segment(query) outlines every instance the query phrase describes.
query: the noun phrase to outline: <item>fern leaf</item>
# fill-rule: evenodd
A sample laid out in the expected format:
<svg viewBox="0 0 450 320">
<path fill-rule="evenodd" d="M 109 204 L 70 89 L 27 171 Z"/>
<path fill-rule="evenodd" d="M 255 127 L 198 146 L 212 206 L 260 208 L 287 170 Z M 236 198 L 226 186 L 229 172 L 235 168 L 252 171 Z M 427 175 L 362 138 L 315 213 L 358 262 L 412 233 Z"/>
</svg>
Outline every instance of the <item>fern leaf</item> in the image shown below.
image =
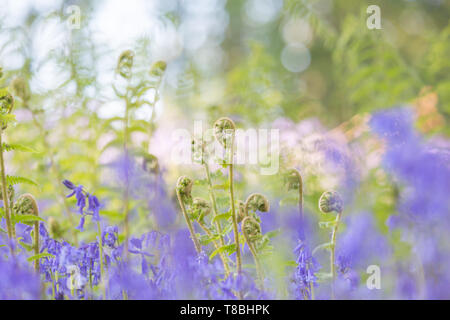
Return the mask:
<svg viewBox="0 0 450 320">
<path fill-rule="evenodd" d="M 39 152 L 27 146 L 19 144 L 8 144 L 4 143 L 3 146 L 3 150 L 8 152 L 11 151 L 17 151 L 34 153 L 38 153 Z"/>
<path fill-rule="evenodd" d="M 38 186 L 38 183 L 29 178 L 18 176 L 13 176 L 7 175 L 6 180 L 8 185 L 27 184 L 31 185 Z"/>
</svg>

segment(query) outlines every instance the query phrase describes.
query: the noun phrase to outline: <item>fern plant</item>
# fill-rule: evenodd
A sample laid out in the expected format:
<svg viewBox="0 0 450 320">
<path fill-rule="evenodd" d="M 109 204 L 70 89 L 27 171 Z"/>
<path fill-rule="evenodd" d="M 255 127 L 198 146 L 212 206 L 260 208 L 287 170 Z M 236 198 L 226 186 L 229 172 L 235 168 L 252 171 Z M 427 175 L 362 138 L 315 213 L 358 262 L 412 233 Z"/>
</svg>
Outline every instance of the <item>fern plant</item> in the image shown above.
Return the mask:
<svg viewBox="0 0 450 320">
<path fill-rule="evenodd" d="M 34 150 L 26 146 L 19 144 L 8 144 L 4 142 L 4 134 L 7 129 L 13 127 L 16 121 L 14 114 L 12 112 L 14 108 L 14 99 L 7 89 L 0 89 L 0 96 L 0 166 L 1 188 L 1 197 L 3 204 L 2 216 L 4 216 L 6 223 L 9 240 L 16 241 L 16 230 L 15 226 L 17 222 L 34 224 L 34 243 L 33 247 L 35 255 L 39 255 L 39 221 L 43 221 L 39 216 L 37 204 L 33 196 L 29 194 L 22 195 L 15 203 L 15 193 L 14 186 L 18 184 L 25 184 L 38 185 L 33 180 L 26 177 L 6 175 L 5 152 L 17 151 L 26 152 L 33 152 Z M 38 259 L 35 263 L 35 268 L 38 269 L 39 265 Z M 11 251 L 15 250 L 11 247 Z"/>
<path fill-rule="evenodd" d="M 155 108 L 156 104 L 160 98 L 160 94 L 159 90 L 166 67 L 166 63 L 162 61 L 155 62 L 151 67 L 147 77 L 143 78 L 135 78 L 133 68 L 135 53 L 130 50 L 125 50 L 119 57 L 116 69 L 117 83 L 112 86 L 117 97 L 123 101 L 125 108 L 123 116 L 119 116 L 108 119 L 105 126 L 113 133 L 114 137 L 101 151 L 102 153 L 113 147 L 121 149 L 124 155 L 125 166 L 136 157 L 141 157 L 145 161 L 151 156 L 148 152 L 151 137 L 154 127 Z M 131 208 L 130 189 L 130 184 L 128 173 L 126 173 L 122 197 L 123 201 L 123 217 L 125 237 L 126 242 L 130 234 L 129 217 Z M 134 114 L 144 105 L 150 106 L 151 110 L 150 116 L 147 120 L 137 119 Z M 141 146 L 136 146 L 131 143 L 131 136 L 136 133 L 140 133 L 147 136 Z M 122 122 L 122 130 L 114 128 L 114 122 Z"/>
<path fill-rule="evenodd" d="M 225 151 L 225 158 L 220 160 L 221 167 L 228 170 L 228 179 L 221 185 L 213 184 L 213 178 L 222 176 L 221 171 L 211 172 L 209 165 L 211 157 L 207 144 L 212 142 L 203 136 L 192 141 L 192 152 L 195 161 L 202 165 L 205 170 L 205 179 L 195 181 L 185 176 L 181 176 L 177 181 L 176 192 L 181 211 L 185 220 L 198 255 L 204 251 L 203 247 L 212 244 L 215 249 L 208 254 L 211 261 L 218 254 L 225 270 L 225 277 L 242 274 L 242 260 L 243 248 L 246 243 L 254 260 L 261 290 L 263 288 L 264 278 L 264 272 L 261 257 L 270 254 L 271 249 L 269 236 L 262 233 L 260 225 L 261 221 L 255 212 L 269 212 L 269 203 L 266 197 L 260 194 L 250 194 L 245 202 L 235 198 L 233 183 L 234 136 L 236 127 L 230 118 L 219 118 L 214 125 L 214 134 L 217 141 L 221 144 Z M 192 196 L 194 186 L 204 187 L 209 195 L 211 203 L 201 198 Z M 236 259 L 234 263 L 235 272 L 231 274 L 229 255 L 236 253 Z M 216 192 L 222 188 L 227 194 L 227 198 L 217 197 Z M 205 233 L 203 234 L 196 233 L 194 226 L 195 221 Z M 243 298 L 241 291 L 236 293 L 237 297 Z M 221 207 L 229 207 L 226 212 L 221 211 Z M 237 227 L 241 223 L 241 232 Z"/>
</svg>

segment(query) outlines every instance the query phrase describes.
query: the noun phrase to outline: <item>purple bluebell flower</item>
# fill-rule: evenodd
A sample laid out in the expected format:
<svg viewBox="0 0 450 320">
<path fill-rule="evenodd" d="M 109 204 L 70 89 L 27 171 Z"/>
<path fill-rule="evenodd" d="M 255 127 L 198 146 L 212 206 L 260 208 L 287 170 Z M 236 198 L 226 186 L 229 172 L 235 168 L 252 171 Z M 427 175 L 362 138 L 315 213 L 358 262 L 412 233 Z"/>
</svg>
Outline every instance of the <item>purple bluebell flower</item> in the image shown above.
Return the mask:
<svg viewBox="0 0 450 320">
<path fill-rule="evenodd" d="M 310 252 L 304 241 L 299 241 L 298 246 L 294 249 L 294 253 L 297 257 L 296 262 L 297 262 L 297 266 L 295 270 L 293 279 L 295 292 L 294 293 L 297 299 L 310 299 L 312 287 L 317 285 L 316 282 L 317 278 L 315 274 L 319 269 L 320 267 Z"/>
<path fill-rule="evenodd" d="M 116 226 L 107 226 L 102 233 L 102 242 L 103 246 L 107 246 L 110 248 L 116 248 L 117 243 L 118 239 L 118 227 Z"/>
<path fill-rule="evenodd" d="M 63 182 L 64 185 L 65 186 L 69 189 L 74 190 L 76 187 L 77 186 L 70 181 L 66 179 L 67 180 L 63 180 L 62 184 Z"/>
<path fill-rule="evenodd" d="M 146 252 L 145 252 L 142 244 L 143 242 L 144 236 L 139 239 L 137 238 L 131 238 L 129 241 L 129 246 L 128 250 L 130 253 L 137 254 L 141 256 L 141 268 L 142 274 L 147 275 L 149 270 L 148 263 L 146 257 L 152 257 L 153 255 Z"/>
<path fill-rule="evenodd" d="M 93 220 L 98 222 L 99 221 L 100 221 L 99 211 L 100 207 L 100 204 L 96 196 L 88 194 L 88 201 L 89 205 L 88 210 L 92 213 L 93 217 Z"/>
<path fill-rule="evenodd" d="M 346 224 L 346 232 L 340 235 L 336 249 L 337 262 L 344 271 L 351 268 L 360 271 L 366 270 L 368 264 L 380 264 L 387 261 L 391 255 L 391 250 L 388 241 L 385 236 L 380 233 L 377 229 L 373 215 L 368 212 L 356 213 L 343 219 Z"/>
<path fill-rule="evenodd" d="M 85 217 L 85 215 L 81 215 L 83 216 L 80 218 L 79 225 L 75 228 L 80 231 L 84 231 Z"/>
<path fill-rule="evenodd" d="M 400 107 L 381 111 L 374 113 L 370 122 L 371 129 L 385 142 L 385 151 L 383 157 L 383 165 L 395 185 L 398 214 L 390 217 L 386 222 L 390 228 L 400 229 L 403 241 L 410 244 L 412 249 L 410 262 L 398 272 L 412 275 L 398 277 L 397 287 L 401 297 L 408 298 L 430 298 L 449 299 L 448 290 L 441 290 L 450 284 L 450 275 L 448 271 L 448 262 L 449 248 L 448 230 L 450 223 L 448 216 L 448 209 L 450 205 L 450 180 L 449 149 L 448 144 L 438 144 L 433 140 L 424 138 L 414 128 L 414 116 L 412 110 L 406 107 Z M 416 266 L 411 271 L 409 266 Z M 436 265 L 442 266 L 436 269 Z"/>
<path fill-rule="evenodd" d="M 68 180 L 64 180 L 63 184 L 72 191 L 67 197 L 68 198 L 75 196 L 77 201 L 78 212 L 81 216 L 79 225 L 75 228 L 83 232 L 84 228 L 85 220 L 86 215 L 91 215 L 94 221 L 99 222 L 100 220 L 99 210 L 101 205 L 97 197 L 85 191 L 82 185 L 77 186 Z M 87 197 L 88 207 L 85 211 L 86 205 L 86 199 Z"/>
<path fill-rule="evenodd" d="M 414 131 L 412 112 L 406 108 L 395 108 L 373 114 L 370 124 L 373 131 L 386 141 L 386 148 L 383 163 L 388 172 L 392 174 L 401 188 L 400 192 L 399 211 L 408 216 L 408 218 L 418 222 L 435 221 L 447 216 L 450 203 L 448 195 L 450 188 L 450 170 L 447 153 L 426 142 Z"/>
<path fill-rule="evenodd" d="M 13 300 L 34 299 L 32 300 L 40 299 L 40 283 L 38 275 L 33 270 L 23 254 L 16 255 L 5 260 L 3 256 L 0 256 L 0 300 Z"/>
</svg>

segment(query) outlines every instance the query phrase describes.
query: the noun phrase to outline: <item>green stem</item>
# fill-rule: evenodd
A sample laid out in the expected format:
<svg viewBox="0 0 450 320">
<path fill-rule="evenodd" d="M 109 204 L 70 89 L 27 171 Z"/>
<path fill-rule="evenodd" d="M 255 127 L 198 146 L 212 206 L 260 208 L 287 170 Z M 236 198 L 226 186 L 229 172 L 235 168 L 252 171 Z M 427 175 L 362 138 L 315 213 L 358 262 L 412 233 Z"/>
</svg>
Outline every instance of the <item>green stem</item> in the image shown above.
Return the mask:
<svg viewBox="0 0 450 320">
<path fill-rule="evenodd" d="M 334 300 L 335 298 L 335 283 L 336 275 L 335 260 L 335 256 L 336 236 L 337 232 L 339 223 L 342 213 L 342 211 L 337 214 L 334 227 L 333 227 L 331 239 L 331 245 L 330 250 L 331 252 L 330 257 L 331 273 L 332 277 L 331 292 L 331 299 Z"/>
<path fill-rule="evenodd" d="M 260 282 L 261 290 L 264 290 L 264 274 L 263 269 L 260 263 L 255 247 L 254 247 L 249 235 L 247 234 L 245 226 L 246 223 L 253 219 L 254 218 L 252 218 L 248 216 L 243 219 L 243 220 L 241 224 L 241 228 L 245 239 L 253 257 L 255 264 L 258 276 Z"/>
<path fill-rule="evenodd" d="M 219 214 L 218 211 L 216 199 L 213 188 L 212 180 L 211 177 L 208 163 L 205 160 L 204 164 L 209 190 L 210 197 L 212 204 L 214 217 L 215 217 Z M 220 234 L 220 242 L 221 246 L 225 246 L 225 242 L 224 239 L 222 235 L 222 228 L 220 223 L 216 218 L 215 223 L 217 229 Z"/>
<path fill-rule="evenodd" d="M 231 150 L 227 149 L 225 144 L 225 149 L 228 153 L 228 157 L 229 163 L 228 167 L 229 171 L 229 186 L 230 206 L 232 223 L 233 227 L 234 239 L 236 247 L 236 264 L 237 274 L 240 274 L 242 269 L 242 264 L 240 247 L 239 238 L 239 233 L 236 212 L 235 208 L 234 193 L 234 188 L 233 184 L 234 180 L 233 167 L 234 143 L 234 132 L 231 138 Z M 237 293 L 239 299 L 242 300 L 243 298 L 242 291 Z"/>
<path fill-rule="evenodd" d="M 3 201 L 4 205 L 5 217 L 7 227 L 7 231 L 9 239 L 13 239 L 13 230 L 11 220 L 11 210 L 9 202 L 9 197 L 7 191 L 7 185 L 5 169 L 3 149 L 3 140 L 2 142 L 3 135 L 3 130 L 4 129 L 0 128 L 0 165 L 1 173 L 2 193 Z"/>
<path fill-rule="evenodd" d="M 201 253 L 201 246 L 198 239 L 197 239 L 193 226 L 189 217 L 186 211 L 185 205 L 182 199 L 180 192 L 177 187 L 176 193 L 178 201 L 181 208 L 181 210 L 188 226 L 189 231 L 197 253 Z"/>
<path fill-rule="evenodd" d="M 238 275 L 241 272 L 242 266 L 240 247 L 239 240 L 239 235 L 238 226 L 235 208 L 234 193 L 234 188 L 233 184 L 234 180 L 233 169 L 233 164 L 234 142 L 234 133 L 231 137 L 231 150 L 228 150 L 225 145 L 225 150 L 227 151 L 229 164 L 228 166 L 229 172 L 229 188 L 230 206 L 232 222 L 233 228 L 234 238 L 236 246 L 236 266 Z"/>
<path fill-rule="evenodd" d="M 93 292 L 94 292 L 93 288 L 92 273 L 92 269 L 90 266 L 89 271 L 89 286 L 91 294 L 91 300 L 93 297 Z"/>
<path fill-rule="evenodd" d="M 40 250 L 39 239 L 39 221 L 35 221 L 34 224 L 34 255 L 38 255 Z M 26 198 L 31 202 L 33 210 L 33 214 L 38 217 L 39 217 L 39 211 L 37 203 L 34 197 L 30 194 L 25 194 L 21 196 L 25 198 Z M 34 264 L 35 269 L 38 273 L 39 271 L 39 259 L 35 259 Z"/>
<path fill-rule="evenodd" d="M 55 278 L 51 270 L 49 271 L 50 273 L 50 277 L 52 281 L 51 280 L 52 294 L 53 300 L 56 300 L 55 286 L 56 286 L 55 282 Z"/>
<path fill-rule="evenodd" d="M 227 262 L 227 259 L 222 251 L 221 253 L 220 251 L 219 255 L 222 261 L 224 267 L 225 273 L 225 277 L 229 277 L 228 276 L 230 272 Z M 202 221 L 197 221 L 200 226 L 210 238 L 213 238 L 213 236 L 209 229 L 206 227 Z M 220 248 L 218 244 L 213 240 L 214 247 L 218 250 Z"/>
</svg>

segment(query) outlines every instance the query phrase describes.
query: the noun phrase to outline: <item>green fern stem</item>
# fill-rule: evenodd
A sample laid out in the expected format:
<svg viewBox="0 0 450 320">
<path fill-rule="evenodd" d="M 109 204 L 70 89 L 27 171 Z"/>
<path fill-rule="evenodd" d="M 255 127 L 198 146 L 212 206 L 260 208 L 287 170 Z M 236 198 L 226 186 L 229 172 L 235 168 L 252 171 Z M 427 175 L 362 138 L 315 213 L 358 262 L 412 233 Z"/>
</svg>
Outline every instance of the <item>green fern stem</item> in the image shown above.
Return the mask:
<svg viewBox="0 0 450 320">
<path fill-rule="evenodd" d="M 235 208 L 234 191 L 234 187 L 233 182 L 234 184 L 233 164 L 234 142 L 234 132 L 230 138 L 231 142 L 229 150 L 225 144 L 225 149 L 227 153 L 228 160 L 229 190 L 230 206 L 232 223 L 234 236 L 234 240 L 236 245 L 236 268 L 238 274 L 241 272 L 242 268 L 241 253 L 240 248 L 239 237 L 239 233 L 236 212 Z"/>
<path fill-rule="evenodd" d="M 222 261 L 224 267 L 225 273 L 225 278 L 227 278 L 230 272 L 227 261 L 227 259 L 223 252 L 220 252 L 219 255 Z M 205 225 L 202 221 L 197 221 L 200 226 L 205 232 L 208 236 L 208 237 L 212 239 L 213 238 L 213 234 L 211 232 Z M 218 245 L 216 241 L 212 240 L 213 244 L 216 249 L 219 250 L 220 246 Z"/>
<path fill-rule="evenodd" d="M 331 238 L 330 247 L 330 258 L 331 274 L 332 278 L 331 291 L 331 299 L 335 300 L 335 282 L 336 278 L 335 257 L 336 236 L 338 228 L 338 227 L 342 213 L 342 211 L 340 211 L 336 216 L 335 223 L 333 227 Z"/>
<path fill-rule="evenodd" d="M 11 220 L 11 209 L 9 201 L 9 197 L 7 191 L 7 185 L 5 168 L 4 159 L 4 149 L 2 140 L 3 136 L 3 130 L 4 129 L 0 128 L 0 164 L 2 189 L 2 193 L 3 201 L 4 205 L 5 217 L 7 228 L 8 237 L 12 240 L 14 236 L 13 234 L 13 230 Z"/>
<path fill-rule="evenodd" d="M 235 207 L 234 199 L 233 176 L 233 165 L 231 162 L 228 167 L 229 169 L 229 193 L 230 199 L 231 215 L 233 227 L 234 238 L 236 246 L 236 263 L 237 273 L 240 273 L 242 269 L 242 265 L 240 248 L 239 237 L 239 233 L 236 214 Z"/>
<path fill-rule="evenodd" d="M 34 223 L 34 254 L 37 255 L 40 253 L 39 234 L 39 222 L 37 219 Z M 39 209 L 35 198 L 30 194 L 25 194 L 21 197 L 28 199 L 31 203 L 32 207 L 32 211 L 35 216 L 39 217 Z M 35 269 L 38 273 L 39 271 L 39 259 L 35 259 L 34 264 Z"/>
<path fill-rule="evenodd" d="M 187 213 L 186 208 L 179 190 L 179 188 L 176 188 L 176 192 L 178 201 L 183 215 L 185 219 L 193 242 L 197 253 L 201 253 L 201 246 L 199 241 L 197 237 L 196 236 L 192 223 Z"/>
<path fill-rule="evenodd" d="M 210 172 L 208 163 L 204 160 L 204 166 L 206 174 L 209 189 L 209 193 L 213 209 L 214 218 L 218 215 L 218 211 L 216 199 L 214 191 Z M 222 228 L 220 223 L 216 218 L 215 223 L 217 230 L 220 235 L 220 244 L 222 247 L 226 244 L 222 235 Z M 227 264 L 226 269 L 229 268 Z"/>
<path fill-rule="evenodd" d="M 261 290 L 264 290 L 264 272 L 258 257 L 256 249 L 249 235 L 246 230 L 245 225 L 250 222 L 253 218 L 249 216 L 247 216 L 242 220 L 241 224 L 241 228 L 246 242 L 250 250 L 253 257 L 255 263 L 256 269 L 260 283 Z"/>
</svg>

